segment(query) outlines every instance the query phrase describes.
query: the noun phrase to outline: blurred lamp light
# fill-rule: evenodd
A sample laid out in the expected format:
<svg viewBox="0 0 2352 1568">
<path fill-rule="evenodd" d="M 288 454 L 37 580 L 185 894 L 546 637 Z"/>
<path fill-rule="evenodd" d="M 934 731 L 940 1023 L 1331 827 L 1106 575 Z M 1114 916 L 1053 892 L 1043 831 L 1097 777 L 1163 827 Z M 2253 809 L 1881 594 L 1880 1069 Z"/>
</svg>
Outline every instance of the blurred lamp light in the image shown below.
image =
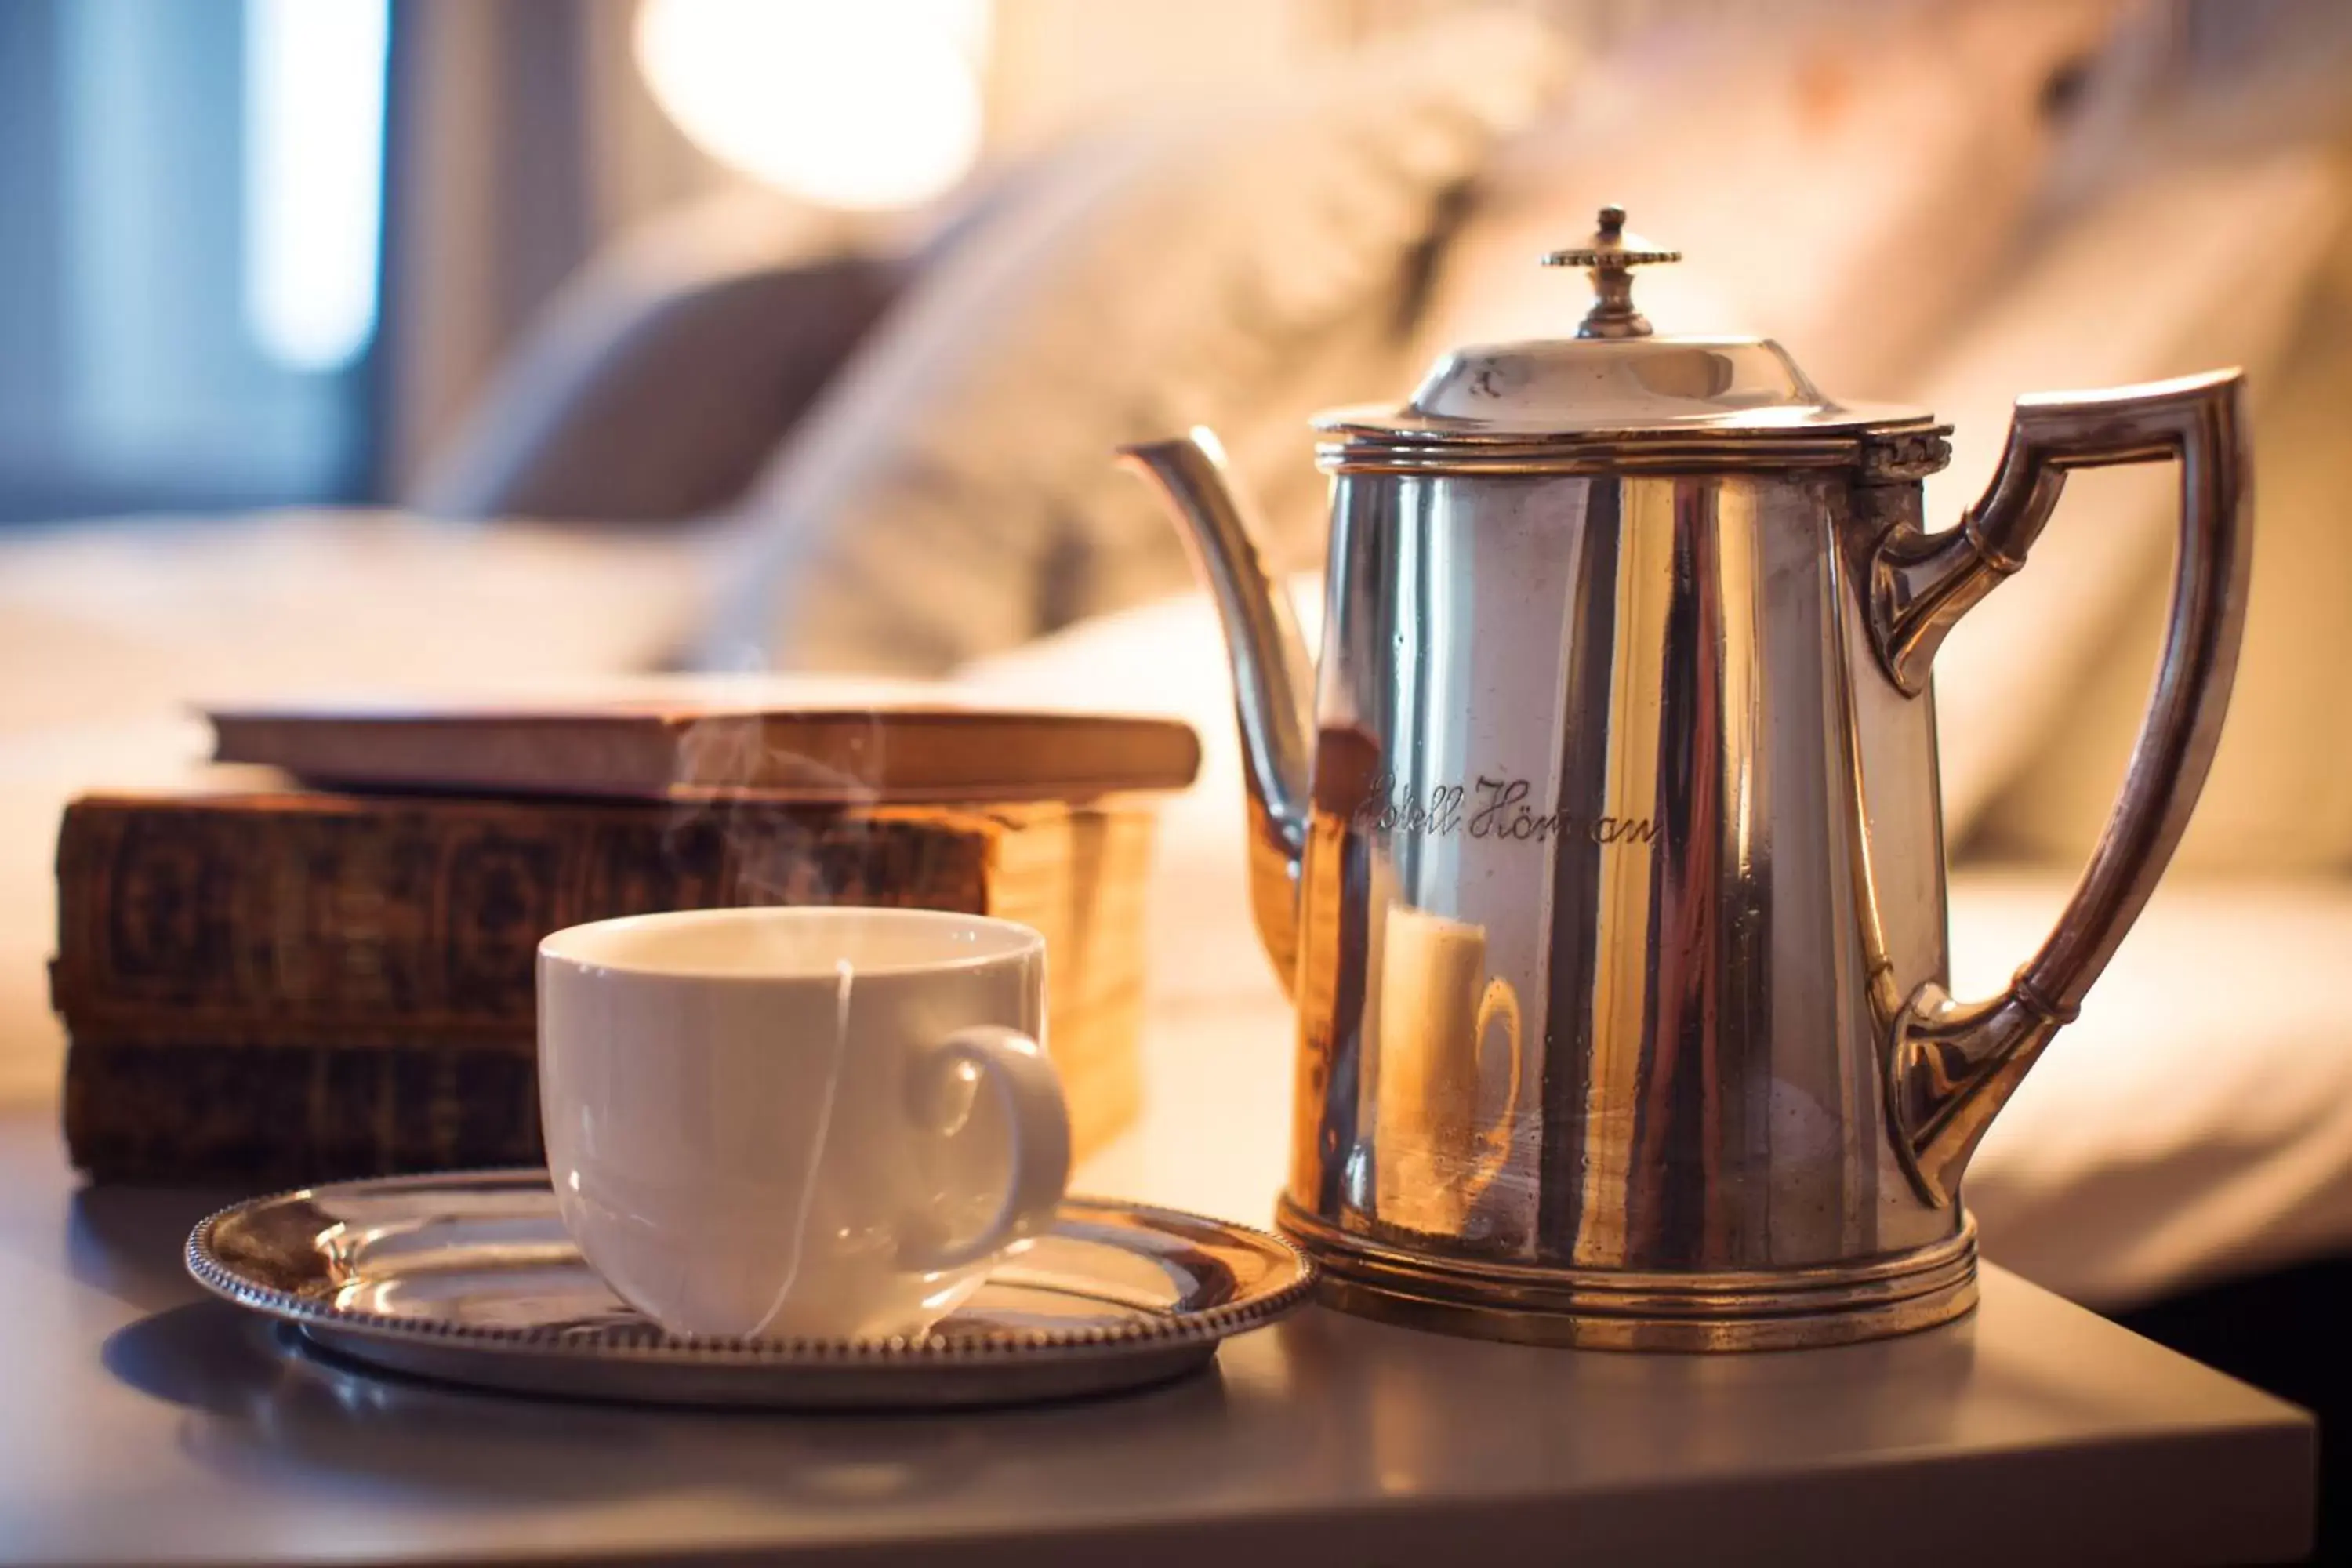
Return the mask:
<svg viewBox="0 0 2352 1568">
<path fill-rule="evenodd" d="M 916 205 L 950 188 L 977 159 L 983 126 L 974 61 L 984 45 L 990 16 L 989 0 L 641 0 L 634 36 L 638 66 L 655 99 L 690 140 L 715 159 L 793 195 L 834 208 L 884 209 Z"/>
<path fill-rule="evenodd" d="M 377 321 L 388 31 L 388 0 L 245 0 L 245 303 L 248 331 L 268 358 L 290 369 L 322 372 L 343 367 L 369 343 Z"/>
</svg>

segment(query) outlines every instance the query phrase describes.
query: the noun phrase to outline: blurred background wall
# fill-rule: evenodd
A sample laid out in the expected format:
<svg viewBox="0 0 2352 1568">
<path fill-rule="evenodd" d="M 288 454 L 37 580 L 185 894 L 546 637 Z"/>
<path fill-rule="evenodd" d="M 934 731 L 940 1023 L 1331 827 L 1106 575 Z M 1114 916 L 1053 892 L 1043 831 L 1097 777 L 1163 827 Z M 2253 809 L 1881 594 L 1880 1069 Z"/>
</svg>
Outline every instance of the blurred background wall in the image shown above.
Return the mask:
<svg viewBox="0 0 2352 1568">
<path fill-rule="evenodd" d="M 849 5 L 761 0 L 6 0 L 0 9 L 0 520 L 398 496 L 461 421 L 522 326 L 591 255 L 649 215 L 730 194 L 767 203 L 803 228 L 812 251 L 915 221 L 972 180 L 1089 124 L 1167 111 L 1255 86 L 1449 15 L 1499 8 L 1535 12 L 1593 50 L 1723 23 L 1887 13 L 1885 0 L 877 0 Z M 2323 0 L 2161 0 L 2151 71 L 2192 75 L 2344 8 Z"/>
</svg>

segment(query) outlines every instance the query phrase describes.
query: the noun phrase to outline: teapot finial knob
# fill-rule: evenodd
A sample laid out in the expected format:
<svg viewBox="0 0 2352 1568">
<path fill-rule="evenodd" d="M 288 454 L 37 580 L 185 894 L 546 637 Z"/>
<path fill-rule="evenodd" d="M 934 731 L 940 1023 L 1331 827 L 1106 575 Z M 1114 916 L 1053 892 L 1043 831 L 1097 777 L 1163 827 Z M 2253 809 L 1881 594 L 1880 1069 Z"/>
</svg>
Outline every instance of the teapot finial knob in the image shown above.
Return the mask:
<svg viewBox="0 0 2352 1568">
<path fill-rule="evenodd" d="M 1624 232 L 1625 209 L 1613 204 L 1600 208 L 1596 231 L 1585 247 L 1552 252 L 1542 258 L 1545 266 L 1584 268 L 1591 279 L 1597 298 L 1578 329 L 1578 337 L 1615 339 L 1650 336 L 1653 330 L 1648 320 L 1633 309 L 1631 294 L 1631 268 L 1681 260 L 1681 251 L 1660 247 L 1638 236 Z"/>
</svg>

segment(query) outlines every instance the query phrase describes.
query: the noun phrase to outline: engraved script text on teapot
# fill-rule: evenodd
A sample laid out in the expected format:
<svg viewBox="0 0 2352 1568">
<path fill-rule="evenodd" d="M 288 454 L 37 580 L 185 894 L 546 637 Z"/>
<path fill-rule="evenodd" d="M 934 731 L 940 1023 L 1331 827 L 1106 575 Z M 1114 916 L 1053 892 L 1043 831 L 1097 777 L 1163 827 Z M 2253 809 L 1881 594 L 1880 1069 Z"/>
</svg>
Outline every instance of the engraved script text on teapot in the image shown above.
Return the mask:
<svg viewBox="0 0 2352 1568">
<path fill-rule="evenodd" d="M 1535 842 L 1580 834 L 1598 844 L 1650 844 L 1656 834 L 1654 819 L 1614 816 L 1580 817 L 1560 807 L 1538 813 L 1530 803 L 1534 788 L 1528 780 L 1477 776 L 1471 785 L 1445 784 L 1433 786 L 1424 797 L 1400 789 L 1392 773 L 1378 780 L 1353 813 L 1352 825 L 1359 828 L 1428 836 Z"/>
</svg>

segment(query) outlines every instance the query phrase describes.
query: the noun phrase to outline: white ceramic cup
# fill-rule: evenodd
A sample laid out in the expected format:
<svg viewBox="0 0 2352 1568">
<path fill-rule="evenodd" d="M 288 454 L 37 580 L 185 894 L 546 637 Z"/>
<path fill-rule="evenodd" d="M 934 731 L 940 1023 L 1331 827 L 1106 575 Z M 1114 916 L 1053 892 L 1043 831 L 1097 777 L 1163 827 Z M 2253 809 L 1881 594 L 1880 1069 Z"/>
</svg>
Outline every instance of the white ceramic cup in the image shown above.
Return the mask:
<svg viewBox="0 0 2352 1568">
<path fill-rule="evenodd" d="M 1038 932 L 1008 921 L 918 910 L 764 907 L 656 914 L 579 925 L 546 937 L 537 958 L 541 1114 L 550 1171 L 564 1224 L 588 1261 L 624 1299 L 675 1332 L 698 1336 L 882 1336 L 921 1333 L 979 1288 L 990 1264 L 1053 1222 L 1069 1174 L 1070 1129 L 1059 1079 L 1043 1050 L 1045 947 Z"/>
</svg>

